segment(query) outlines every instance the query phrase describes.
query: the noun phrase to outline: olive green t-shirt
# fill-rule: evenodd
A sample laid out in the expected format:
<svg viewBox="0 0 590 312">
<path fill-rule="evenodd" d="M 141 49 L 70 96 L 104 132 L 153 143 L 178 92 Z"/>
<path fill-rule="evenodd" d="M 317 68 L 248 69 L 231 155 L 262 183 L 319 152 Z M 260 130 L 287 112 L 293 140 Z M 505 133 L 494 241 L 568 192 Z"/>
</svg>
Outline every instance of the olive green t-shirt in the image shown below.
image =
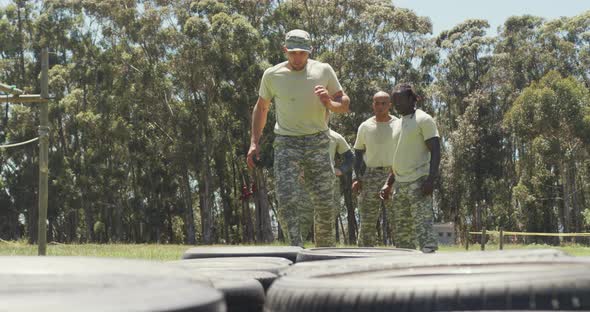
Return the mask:
<svg viewBox="0 0 590 312">
<path fill-rule="evenodd" d="M 404 116 L 396 121 L 393 128 L 394 151 L 392 168 L 395 175 L 395 180 L 401 182 L 412 182 L 421 177 L 429 175 L 430 163 L 430 152 L 426 146 L 425 141 L 431 138 L 439 136 L 436 124 L 433 118 L 424 111 L 417 109 L 414 114 Z"/>
<path fill-rule="evenodd" d="M 377 122 L 374 116 L 361 123 L 358 129 L 354 148 L 358 150 L 364 150 L 363 159 L 367 167 L 389 167 L 392 165 L 394 148 L 393 135 L 393 124 L 398 118 L 390 114 L 390 120 L 386 122 Z"/>
<path fill-rule="evenodd" d="M 329 151 L 332 170 L 334 170 L 335 161 L 335 157 L 336 153 L 343 154 L 348 151 L 351 150 L 350 146 L 346 141 L 343 136 L 336 132 L 331 129 L 329 131 L 330 142 Z"/>
<path fill-rule="evenodd" d="M 284 62 L 267 69 L 263 75 L 259 91 L 259 96 L 267 100 L 274 100 L 276 107 L 276 122 L 274 130 L 275 134 L 290 136 L 299 136 L 313 134 L 328 130 L 326 115 L 327 110 L 314 93 L 315 86 L 322 85 L 327 89 L 329 94 L 333 95 L 342 89 L 334 71 L 330 65 L 309 59 L 304 69 L 298 71 L 292 70 L 287 67 L 288 62 Z"/>
</svg>

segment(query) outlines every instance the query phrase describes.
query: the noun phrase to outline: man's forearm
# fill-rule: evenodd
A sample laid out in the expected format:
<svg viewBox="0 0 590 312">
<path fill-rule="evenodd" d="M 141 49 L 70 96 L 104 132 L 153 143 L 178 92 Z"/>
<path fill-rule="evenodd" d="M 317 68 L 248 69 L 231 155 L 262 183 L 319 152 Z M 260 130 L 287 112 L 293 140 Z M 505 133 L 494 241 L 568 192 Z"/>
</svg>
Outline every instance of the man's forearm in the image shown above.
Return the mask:
<svg viewBox="0 0 590 312">
<path fill-rule="evenodd" d="M 344 162 L 343 160 L 341 167 L 340 165 L 340 170 L 344 173 L 348 173 L 352 168 L 354 161 L 354 153 L 353 155 L 352 151 L 349 150 L 342 154 L 343 158 L 344 156 Z"/>
<path fill-rule="evenodd" d="M 435 137 L 430 139 L 426 141 L 426 144 L 431 154 L 429 174 L 430 178 L 434 178 L 438 177 L 439 172 L 440 158 L 441 158 L 440 151 L 440 141 L 438 137 Z"/>
<path fill-rule="evenodd" d="M 325 105 L 331 112 L 338 113 L 345 113 L 349 112 L 350 98 L 346 95 L 342 95 L 344 96 L 338 96 L 331 100 L 329 105 Z"/>
<path fill-rule="evenodd" d="M 267 120 L 268 108 L 262 106 L 257 103 L 254 108 L 252 115 L 251 138 L 251 144 L 258 144 Z"/>
<path fill-rule="evenodd" d="M 364 150 L 361 150 L 355 149 L 355 156 L 354 169 L 357 181 L 358 180 L 360 180 L 364 174 L 364 162 L 363 160 Z"/>
</svg>

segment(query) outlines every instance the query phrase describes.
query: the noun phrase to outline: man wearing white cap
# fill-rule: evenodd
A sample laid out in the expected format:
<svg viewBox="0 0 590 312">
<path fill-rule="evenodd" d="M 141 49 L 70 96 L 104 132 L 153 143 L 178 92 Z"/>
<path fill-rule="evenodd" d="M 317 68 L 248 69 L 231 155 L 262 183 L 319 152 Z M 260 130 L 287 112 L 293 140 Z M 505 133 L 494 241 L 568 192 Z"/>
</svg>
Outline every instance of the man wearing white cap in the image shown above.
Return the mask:
<svg viewBox="0 0 590 312">
<path fill-rule="evenodd" d="M 286 228 L 291 245 L 303 245 L 303 236 L 306 230 L 301 227 L 313 218 L 315 208 L 316 221 L 315 240 L 317 246 L 333 246 L 335 242 L 333 233 L 336 208 L 332 199 L 332 187 L 331 182 L 333 178 L 329 152 L 330 140 L 326 118 L 327 112 L 344 113 L 349 111 L 349 98 L 345 95 L 334 71 L 330 65 L 309 59 L 312 49 L 310 36 L 306 31 L 297 29 L 287 32 L 283 49 L 287 57 L 286 61 L 267 69 L 263 75 L 259 91 L 259 97 L 252 114 L 251 142 L 247 157 L 248 166 L 252 169 L 255 165 L 254 160 L 260 157 L 259 141 L 265 125 L 271 101 L 274 100 L 276 107 L 276 116 L 274 150 L 274 167 L 279 213 Z M 298 204 L 303 196 L 309 196 L 313 204 L 310 209 Z"/>
</svg>

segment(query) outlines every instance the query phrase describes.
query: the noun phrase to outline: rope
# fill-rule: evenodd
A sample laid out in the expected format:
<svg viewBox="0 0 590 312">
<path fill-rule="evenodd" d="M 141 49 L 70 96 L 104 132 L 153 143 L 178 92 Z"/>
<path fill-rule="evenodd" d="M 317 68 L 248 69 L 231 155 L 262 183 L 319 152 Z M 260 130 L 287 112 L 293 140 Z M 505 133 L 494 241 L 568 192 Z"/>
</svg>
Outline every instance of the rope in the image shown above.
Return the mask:
<svg viewBox="0 0 590 312">
<path fill-rule="evenodd" d="M 27 144 L 38 140 L 39 138 L 40 137 L 36 137 L 36 138 L 26 141 L 18 143 L 4 145 L 0 145 L 0 148 L 8 148 L 15 147 Z"/>
<path fill-rule="evenodd" d="M 504 231 L 503 234 L 505 236 L 509 235 L 522 236 L 544 236 L 565 237 L 589 237 L 590 233 L 540 233 L 522 232 L 518 232 Z M 488 235 L 499 235 L 499 231 L 486 231 L 487 236 Z M 469 232 L 469 234 L 481 235 L 483 233 L 481 232 Z"/>
</svg>

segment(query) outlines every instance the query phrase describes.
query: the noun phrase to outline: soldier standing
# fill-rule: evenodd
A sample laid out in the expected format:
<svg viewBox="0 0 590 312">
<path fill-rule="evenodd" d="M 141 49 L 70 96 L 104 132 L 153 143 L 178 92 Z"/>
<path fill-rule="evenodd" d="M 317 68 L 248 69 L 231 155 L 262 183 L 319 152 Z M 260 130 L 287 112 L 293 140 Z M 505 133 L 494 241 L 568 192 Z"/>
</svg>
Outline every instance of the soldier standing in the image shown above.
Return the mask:
<svg viewBox="0 0 590 312">
<path fill-rule="evenodd" d="M 358 245 L 363 247 L 374 246 L 376 242 L 376 227 L 381 206 L 383 200 L 378 197 L 383 182 L 387 177 L 391 169 L 393 158 L 393 124 L 398 118 L 390 114 L 391 102 L 389 94 L 380 90 L 373 96 L 372 107 L 374 116 L 366 120 L 359 126 L 354 146 L 355 152 L 355 175 L 352 186 L 353 192 L 359 193 L 358 202 L 360 221 L 360 229 Z M 392 201 L 385 201 L 385 208 L 391 219 L 392 213 Z"/>
<path fill-rule="evenodd" d="M 382 198 L 388 198 L 393 184 L 394 192 L 394 210 L 396 214 L 395 222 L 396 236 L 396 247 L 415 249 L 416 238 L 421 250 L 426 253 L 433 252 L 438 248 L 437 239 L 433 227 L 433 194 L 434 182 L 438 175 L 440 159 L 440 149 L 439 134 L 434 119 L 427 113 L 415 107 L 419 97 L 410 84 L 399 84 L 392 90 L 392 98 L 395 110 L 403 117 L 395 122 L 393 135 L 394 143 L 394 150 L 392 172 L 383 186 L 380 193 Z"/>
<path fill-rule="evenodd" d="M 330 163 L 329 148 L 330 139 L 326 119 L 327 112 L 346 113 L 349 109 L 349 98 L 345 95 L 334 71 L 330 65 L 309 59 L 312 49 L 310 35 L 305 31 L 296 29 L 287 33 L 283 49 L 287 57 L 286 61 L 267 69 L 262 77 L 258 99 L 252 114 L 251 142 L 247 157 L 248 167 L 255 167 L 254 158 L 260 158 L 259 142 L 265 124 L 271 101 L 273 98 L 276 106 L 276 116 L 274 150 L 274 168 L 279 214 L 283 222 L 291 245 L 303 245 L 301 222 L 313 218 L 315 208 L 316 222 L 316 246 L 331 246 L 335 245 L 334 232 L 335 207 L 332 198 L 332 171 Z M 302 196 L 309 196 L 313 206 L 307 209 L 299 204 Z"/>
</svg>

